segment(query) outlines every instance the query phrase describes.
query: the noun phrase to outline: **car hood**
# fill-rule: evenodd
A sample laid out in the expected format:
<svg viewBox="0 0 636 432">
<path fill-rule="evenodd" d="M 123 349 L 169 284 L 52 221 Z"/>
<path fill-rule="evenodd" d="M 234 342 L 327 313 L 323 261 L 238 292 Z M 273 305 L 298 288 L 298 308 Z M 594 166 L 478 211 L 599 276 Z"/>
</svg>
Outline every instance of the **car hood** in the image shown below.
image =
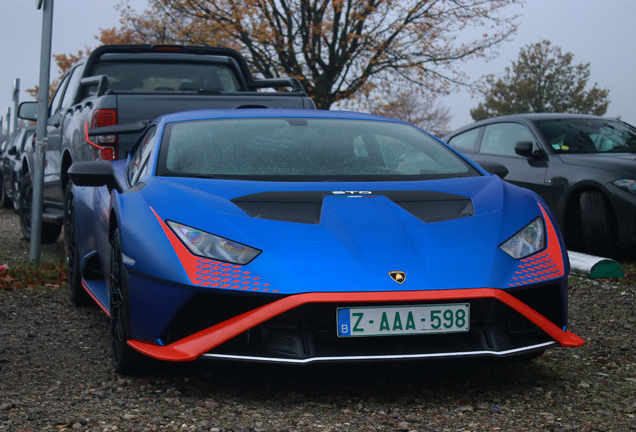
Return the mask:
<svg viewBox="0 0 636 432">
<path fill-rule="evenodd" d="M 628 175 L 633 178 L 636 168 L 636 154 L 617 153 L 613 154 L 590 153 L 586 154 L 559 154 L 558 156 L 562 162 L 566 164 L 599 169 L 615 172 L 622 175 Z"/>
<path fill-rule="evenodd" d="M 261 182 L 199 179 L 147 178 L 145 187 L 138 192 L 123 195 L 122 209 L 135 206 L 134 215 L 146 215 L 130 224 L 127 235 L 135 246 L 134 252 L 124 245 L 124 252 L 136 261 L 133 271 L 147 272 L 165 279 L 224 289 L 246 289 L 280 293 L 448 289 L 488 287 L 510 288 L 513 276 L 521 264 L 497 247 L 541 214 L 540 199 L 535 194 L 503 182 L 495 176 L 420 182 L 324 183 Z M 248 264 L 241 266 L 189 256 L 165 222 L 174 221 L 262 250 L 261 254 Z M 159 248 L 153 242 L 153 250 L 144 251 L 140 245 L 148 235 L 164 239 Z M 407 276 L 401 285 L 393 280 L 389 272 L 403 272 Z M 299 213 L 297 220 L 289 221 L 279 215 Z M 421 208 L 447 208 L 432 215 Z M 243 276 L 243 282 L 233 277 L 228 269 Z M 318 207 L 318 220 L 312 208 Z"/>
</svg>

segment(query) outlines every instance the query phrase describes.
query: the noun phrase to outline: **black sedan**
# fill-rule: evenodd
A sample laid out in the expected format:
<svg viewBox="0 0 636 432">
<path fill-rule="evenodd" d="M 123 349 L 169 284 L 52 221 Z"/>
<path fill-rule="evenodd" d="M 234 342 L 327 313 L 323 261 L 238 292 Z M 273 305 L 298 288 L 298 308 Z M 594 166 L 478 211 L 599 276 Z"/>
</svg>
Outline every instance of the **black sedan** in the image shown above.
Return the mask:
<svg viewBox="0 0 636 432">
<path fill-rule="evenodd" d="M 10 208 L 13 202 L 13 207 L 16 212 L 19 210 L 19 197 L 20 185 L 22 178 L 22 166 L 25 155 L 26 146 L 30 143 L 34 135 L 36 126 L 22 127 L 12 134 L 10 139 L 6 147 L 0 156 L 0 199 L 4 208 Z"/>
<path fill-rule="evenodd" d="M 636 128 L 619 120 L 587 115 L 545 113 L 547 114 L 521 114 L 497 117 L 477 122 L 455 131 L 442 139 L 478 163 L 495 162 L 503 164 L 508 170 L 507 181 L 534 191 L 549 204 L 564 235 L 568 248 L 599 256 L 612 257 L 624 251 L 636 252 Z"/>
</svg>

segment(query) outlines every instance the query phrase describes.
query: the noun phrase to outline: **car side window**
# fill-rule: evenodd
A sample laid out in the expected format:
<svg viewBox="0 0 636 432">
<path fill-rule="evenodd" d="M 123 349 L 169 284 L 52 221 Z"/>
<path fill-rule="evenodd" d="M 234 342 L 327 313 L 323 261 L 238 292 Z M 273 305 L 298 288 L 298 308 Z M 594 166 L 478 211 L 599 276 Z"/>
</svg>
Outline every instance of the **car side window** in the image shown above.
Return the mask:
<svg viewBox="0 0 636 432">
<path fill-rule="evenodd" d="M 530 131 L 523 125 L 515 123 L 496 123 L 498 124 L 487 125 L 482 139 L 480 152 L 488 154 L 519 157 L 515 152 L 515 144 L 520 141 L 530 141 L 536 146 L 536 140 Z"/>
<path fill-rule="evenodd" d="M 67 108 L 73 105 L 73 99 L 75 94 L 76 93 L 72 90 L 76 88 L 81 77 L 80 67 L 76 67 L 72 72 L 66 89 L 61 104 L 61 108 Z"/>
<path fill-rule="evenodd" d="M 131 186 L 134 185 L 135 179 L 141 176 L 137 174 L 139 170 L 145 170 L 147 166 L 147 157 L 152 147 L 151 142 L 156 133 L 156 126 L 154 126 L 145 134 L 139 147 L 134 155 L 132 160 L 128 168 L 127 179 Z"/>
<path fill-rule="evenodd" d="M 62 82 L 60 83 L 51 103 L 49 115 L 51 116 L 59 111 L 60 104 L 64 94 L 64 90 L 67 84 L 71 74 L 67 74 L 64 78 Z"/>
<path fill-rule="evenodd" d="M 25 150 L 27 145 L 31 140 L 33 137 L 35 133 L 35 130 L 30 131 L 26 132 L 26 136 L 25 139 L 23 139 L 20 149 L 20 153 L 23 153 Z"/>
<path fill-rule="evenodd" d="M 14 144 L 15 149 L 16 147 L 16 152 L 18 153 L 22 151 L 23 145 L 27 138 L 30 134 L 27 132 L 23 130 L 19 135 L 15 141 Z"/>
<path fill-rule="evenodd" d="M 11 137 L 7 147 L 7 152 L 11 150 L 12 149 L 17 149 L 18 144 L 22 134 L 19 130 L 18 132 L 14 133 Z"/>
<path fill-rule="evenodd" d="M 475 151 L 475 145 L 480 133 L 482 128 L 475 128 L 451 138 L 448 143 L 453 147 L 461 151 Z"/>
</svg>

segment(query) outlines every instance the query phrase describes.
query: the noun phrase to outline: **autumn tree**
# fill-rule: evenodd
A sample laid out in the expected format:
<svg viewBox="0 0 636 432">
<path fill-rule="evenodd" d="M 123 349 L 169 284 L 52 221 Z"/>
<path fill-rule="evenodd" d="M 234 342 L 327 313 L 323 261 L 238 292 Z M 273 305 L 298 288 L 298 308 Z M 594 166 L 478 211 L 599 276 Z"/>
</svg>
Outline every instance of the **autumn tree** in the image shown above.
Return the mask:
<svg viewBox="0 0 636 432">
<path fill-rule="evenodd" d="M 450 133 L 449 124 L 452 118 L 450 114 L 450 109 L 432 100 L 414 92 L 398 92 L 388 97 L 388 100 L 375 106 L 371 111 L 372 113 L 394 118 L 411 123 L 432 134 L 439 137 Z"/>
<path fill-rule="evenodd" d="M 469 112 L 475 121 L 501 115 L 520 113 L 541 113 L 545 112 L 574 113 L 601 115 L 606 113 L 609 103 L 609 89 L 599 89 L 596 84 L 586 91 L 590 75 L 590 63 L 573 64 L 574 55 L 569 52 L 564 54 L 560 47 L 552 45 L 550 41 L 544 40 L 538 43 L 528 45 L 521 49 L 518 60 L 512 62 L 512 67 L 506 67 L 504 76 L 497 79 L 488 78 L 489 89 L 485 95 L 485 101 Z"/>
<path fill-rule="evenodd" d="M 125 1 L 120 6 L 122 14 L 122 28 L 109 30 L 111 40 L 125 37 L 136 42 L 222 45 L 237 49 L 246 56 L 254 72 L 265 78 L 292 76 L 298 78 L 319 108 L 329 109 L 334 103 L 372 94 L 375 89 L 385 85 L 397 92 L 413 85 L 431 95 L 446 94 L 458 86 L 474 85 L 460 67 L 463 61 L 476 58 L 489 58 L 496 55 L 495 47 L 516 30 L 515 17 L 502 15 L 506 6 L 519 0 L 302 0 L 148 0 L 149 10 L 137 14 Z M 458 43 L 455 38 L 462 30 L 479 27 L 482 34 L 475 39 Z"/>
</svg>

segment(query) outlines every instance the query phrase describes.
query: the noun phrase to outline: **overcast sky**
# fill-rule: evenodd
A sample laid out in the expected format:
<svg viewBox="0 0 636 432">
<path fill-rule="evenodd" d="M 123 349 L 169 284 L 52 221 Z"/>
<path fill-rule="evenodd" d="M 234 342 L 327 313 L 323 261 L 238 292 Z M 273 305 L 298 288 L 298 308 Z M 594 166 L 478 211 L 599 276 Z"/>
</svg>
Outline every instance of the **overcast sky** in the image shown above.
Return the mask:
<svg viewBox="0 0 636 432">
<path fill-rule="evenodd" d="M 464 65 L 466 72 L 472 79 L 490 73 L 502 74 L 505 67 L 518 58 L 520 48 L 546 38 L 566 51 L 574 53 L 574 63 L 589 62 L 591 74 L 590 84 L 597 83 L 599 87 L 609 89 L 611 102 L 606 116 L 621 116 L 624 121 L 636 125 L 636 81 L 634 77 L 636 58 L 633 47 L 636 40 L 636 26 L 632 23 L 636 15 L 636 0 L 528 0 L 523 7 L 513 6 L 506 8 L 510 15 L 519 14 L 519 30 L 509 41 L 500 45 L 498 58 L 487 63 L 477 60 Z M 20 101 L 32 100 L 25 90 L 34 87 L 39 81 L 39 75 L 42 11 L 36 9 L 34 0 L 0 0 L 0 26 L 3 42 L 0 46 L 0 116 L 4 117 L 3 131 L 7 127 L 6 111 L 9 106 L 13 117 L 12 87 L 15 78 L 20 78 Z M 54 7 L 52 54 L 74 53 L 86 46 L 93 48 L 99 44 L 95 38 L 101 29 L 119 26 L 119 13 L 114 7 L 118 0 L 56 0 Z M 442 104 L 449 107 L 452 118 L 450 127 L 454 129 L 473 122 L 468 111 L 480 102 L 480 98 L 471 98 L 465 91 L 441 99 Z M 134 0 L 133 4 L 140 10 L 144 10 L 145 0 Z M 52 80 L 58 77 L 59 71 L 53 66 L 51 73 Z"/>
</svg>

